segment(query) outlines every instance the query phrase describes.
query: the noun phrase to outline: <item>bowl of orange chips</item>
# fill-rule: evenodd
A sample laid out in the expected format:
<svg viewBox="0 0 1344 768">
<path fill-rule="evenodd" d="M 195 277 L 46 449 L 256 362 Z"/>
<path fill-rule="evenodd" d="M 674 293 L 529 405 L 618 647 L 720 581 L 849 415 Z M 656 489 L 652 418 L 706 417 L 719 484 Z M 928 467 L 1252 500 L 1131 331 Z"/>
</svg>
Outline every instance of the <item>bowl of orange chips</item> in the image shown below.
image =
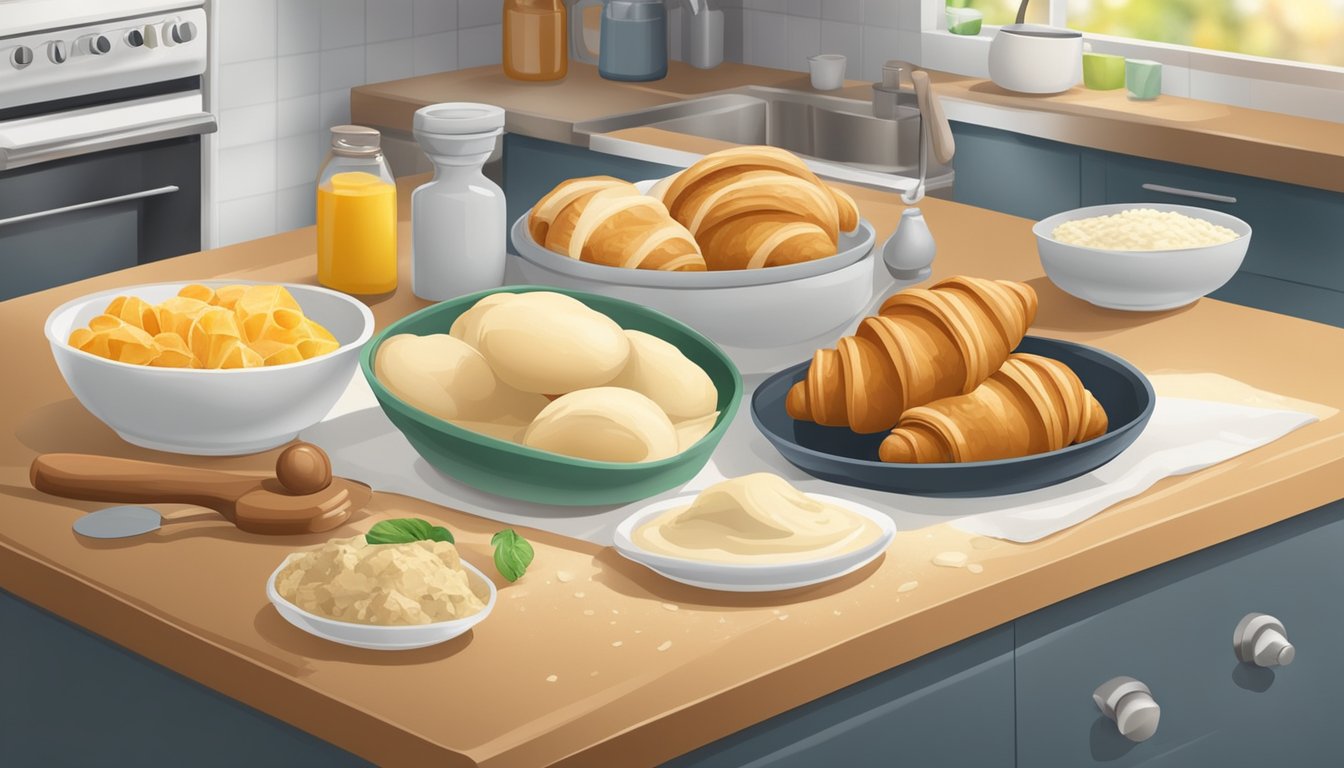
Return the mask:
<svg viewBox="0 0 1344 768">
<path fill-rule="evenodd" d="M 375 323 L 368 307 L 350 296 L 316 286 L 233 281 L 139 285 L 100 292 L 64 304 L 49 315 L 44 328 L 58 368 L 81 404 L 128 442 L 146 448 L 195 455 L 236 455 L 262 451 L 284 444 L 328 414 L 356 372 L 359 350 L 372 335 Z"/>
</svg>

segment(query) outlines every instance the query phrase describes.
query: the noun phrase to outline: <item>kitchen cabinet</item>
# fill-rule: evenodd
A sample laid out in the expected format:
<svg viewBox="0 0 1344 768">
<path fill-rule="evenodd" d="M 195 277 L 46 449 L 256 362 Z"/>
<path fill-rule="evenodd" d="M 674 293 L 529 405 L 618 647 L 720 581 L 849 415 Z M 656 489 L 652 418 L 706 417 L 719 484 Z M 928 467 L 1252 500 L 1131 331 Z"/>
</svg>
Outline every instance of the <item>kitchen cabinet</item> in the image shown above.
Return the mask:
<svg viewBox="0 0 1344 768">
<path fill-rule="evenodd" d="M 1251 765 L 1318 766 L 1344 764 L 1344 743 L 1337 734 L 1338 686 L 1344 675 L 1344 610 L 1338 598 L 1344 586 L 1344 501 L 1323 508 L 1102 587 L 1016 621 L 1017 764 L 1021 766 L 1176 766 Z M 1161 710 L 1156 734 L 1139 744 L 1123 737 L 1091 700 L 1093 690 L 1120 674 L 1146 683 Z M 1234 628 L 1250 612 L 1268 613 L 1281 620 L 1297 653 L 1290 665 L 1269 669 L 1238 661 L 1233 648 Z"/>
<path fill-rule="evenodd" d="M 993 768 L 1014 766 L 1013 641 L 1012 626 L 1006 624 L 853 685 L 664 764 L 663 768 L 809 768 L 825 765 L 892 768 L 930 768 L 968 766 Z"/>
<path fill-rule="evenodd" d="M 953 160 L 956 177 L 953 190 L 954 201 L 1032 219 L 1039 219 L 1080 206 L 1080 182 L 1082 152 L 1076 147 L 969 124 L 952 122 L 957 154 Z"/>
</svg>

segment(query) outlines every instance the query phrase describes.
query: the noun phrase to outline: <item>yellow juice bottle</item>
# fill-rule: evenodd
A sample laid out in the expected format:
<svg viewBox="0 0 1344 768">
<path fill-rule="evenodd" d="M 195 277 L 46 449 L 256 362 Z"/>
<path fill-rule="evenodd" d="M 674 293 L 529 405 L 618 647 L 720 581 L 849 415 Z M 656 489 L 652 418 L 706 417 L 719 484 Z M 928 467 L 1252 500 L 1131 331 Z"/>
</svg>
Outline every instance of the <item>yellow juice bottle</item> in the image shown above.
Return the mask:
<svg viewBox="0 0 1344 768">
<path fill-rule="evenodd" d="M 396 187 L 379 146 L 379 135 L 376 130 L 357 126 L 338 126 L 333 128 L 331 153 L 319 176 L 317 195 L 317 278 L 322 285 L 347 293 L 368 295 L 391 292 L 397 288 L 397 238 Z"/>
</svg>

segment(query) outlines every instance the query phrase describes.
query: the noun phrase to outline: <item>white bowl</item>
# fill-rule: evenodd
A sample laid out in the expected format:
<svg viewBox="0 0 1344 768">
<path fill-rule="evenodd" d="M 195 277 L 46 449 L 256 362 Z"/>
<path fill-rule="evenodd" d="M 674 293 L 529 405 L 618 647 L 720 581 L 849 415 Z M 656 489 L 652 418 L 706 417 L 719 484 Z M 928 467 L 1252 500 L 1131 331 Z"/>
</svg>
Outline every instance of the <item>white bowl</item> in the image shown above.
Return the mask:
<svg viewBox="0 0 1344 768">
<path fill-rule="evenodd" d="M 896 532 L 895 524 L 889 516 L 871 508 L 848 500 L 826 495 L 808 493 L 812 499 L 848 509 L 874 522 L 882 532 L 877 540 L 858 550 L 844 554 L 812 560 L 780 564 L 741 564 L 709 562 L 673 557 L 651 552 L 634 543 L 632 534 L 639 525 L 668 510 L 691 504 L 696 496 L 683 496 L 654 503 L 633 514 L 618 525 L 614 537 L 614 546 L 621 555 L 675 581 L 697 587 L 719 591 L 748 592 L 778 591 L 813 585 L 838 578 L 862 568 L 887 550 Z"/>
<path fill-rule="evenodd" d="M 1252 231 L 1247 223 L 1232 215 L 1199 207 L 1158 203 L 1123 203 L 1088 207 L 1067 211 L 1040 221 L 1033 228 L 1041 261 L 1048 277 L 1062 290 L 1095 305 L 1112 309 L 1139 311 L 1169 310 L 1189 304 L 1221 287 L 1237 272 L 1248 249 Z M 1161 211 L 1173 211 L 1231 229 L 1238 235 L 1236 240 L 1216 245 L 1171 250 L 1133 251 L 1098 249 L 1066 244 L 1053 239 L 1052 233 L 1060 225 L 1068 221 L 1118 213 L 1135 208 L 1149 208 Z"/>
<path fill-rule="evenodd" d="M 1082 80 L 1082 64 L 1083 42 L 1081 33 L 1051 26 L 1030 24 L 1002 26 L 992 39 L 988 54 L 988 70 L 991 80 L 1001 87 L 1011 91 L 1033 94 L 1051 94 L 1067 91 Z"/>
<path fill-rule="evenodd" d="M 320 287 L 285 284 L 307 316 L 328 329 L 342 345 L 334 352 L 297 363 L 259 368 L 215 370 L 150 367 L 109 360 L 71 347 L 67 340 L 74 329 L 84 327 L 118 295 L 132 295 L 154 304 L 176 295 L 187 281 L 122 287 L 93 294 L 66 303 L 50 313 L 44 328 L 56 363 L 70 389 L 84 407 L 128 442 L 149 449 L 196 455 L 234 455 L 258 452 L 287 443 L 302 430 L 320 421 L 344 392 L 357 367 L 359 350 L 374 332 L 374 319 L 368 307 L 352 297 Z M 271 284 L 237 280 L 198 281 L 210 287 L 237 284 Z"/>
<path fill-rule="evenodd" d="M 522 282 L 577 289 L 634 302 L 664 312 L 694 328 L 718 344 L 749 349 L 772 349 L 839 330 L 854 320 L 872 298 L 874 266 L 872 256 L 876 230 L 864 219 L 854 232 L 840 234 L 837 255 L 802 263 L 758 269 L 694 272 L 671 272 L 622 268 L 584 262 L 551 251 L 534 242 L 527 226 L 528 212 L 514 223 L 510 237 L 517 252 L 514 265 Z M 640 182 L 641 190 L 653 182 Z"/>
<path fill-rule="evenodd" d="M 302 553 L 295 553 L 285 558 L 268 579 L 266 589 L 268 597 L 282 617 L 292 625 L 315 636 L 344 645 L 373 650 L 406 650 L 425 647 L 445 642 L 461 635 L 485 619 L 494 607 L 497 595 L 493 582 L 479 570 L 464 560 L 460 562 L 467 574 L 470 586 L 478 597 L 488 593 L 484 608 L 478 613 L 459 619 L 422 625 L 382 626 L 341 621 L 318 616 L 296 606 L 281 596 L 275 588 L 276 578 L 291 558 Z"/>
</svg>

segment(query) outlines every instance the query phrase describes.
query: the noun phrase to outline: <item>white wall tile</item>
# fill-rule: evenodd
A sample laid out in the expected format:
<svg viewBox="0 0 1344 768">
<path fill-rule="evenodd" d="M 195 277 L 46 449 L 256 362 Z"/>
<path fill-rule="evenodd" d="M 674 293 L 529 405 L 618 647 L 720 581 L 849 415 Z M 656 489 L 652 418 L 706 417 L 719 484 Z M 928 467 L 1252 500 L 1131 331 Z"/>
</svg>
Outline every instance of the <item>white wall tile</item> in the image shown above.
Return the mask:
<svg viewBox="0 0 1344 768">
<path fill-rule="evenodd" d="M 413 56 L 414 74 L 421 75 L 453 70 L 457 68 L 456 32 L 444 33 L 413 38 Z"/>
<path fill-rule="evenodd" d="M 254 61 L 221 65 L 219 69 L 219 106 L 221 110 L 275 101 L 277 92 L 276 67 L 276 59 L 263 59 Z"/>
<path fill-rule="evenodd" d="M 414 32 L 417 36 L 437 34 L 457 29 L 458 4 L 457 0 L 414 0 L 413 12 Z M 483 2 L 483 0 L 465 0 L 469 3 L 474 2 Z"/>
<path fill-rule="evenodd" d="M 274 191 L 276 187 L 276 142 L 264 142 L 219 150 L 219 166 L 217 170 L 219 201 L 225 201 L 248 197 Z"/>
<path fill-rule="evenodd" d="M 365 50 L 363 45 L 322 51 L 320 61 L 320 85 L 322 91 L 353 87 L 365 83 Z"/>
<path fill-rule="evenodd" d="M 412 17 L 413 0 L 371 0 L 366 3 L 365 16 L 365 41 L 371 43 L 412 37 L 414 31 Z"/>
<path fill-rule="evenodd" d="M 282 232 L 313 225 L 315 221 L 316 193 L 313 183 L 280 189 L 276 195 L 276 230 Z"/>
<path fill-rule="evenodd" d="M 413 75 L 413 42 L 409 38 L 366 45 L 365 51 L 365 77 L 367 82 L 374 83 L 390 81 L 409 77 Z M 496 57 L 498 57 L 498 44 L 496 44 Z"/>
<path fill-rule="evenodd" d="M 277 38 L 277 49 L 279 56 L 316 51 L 320 48 L 321 7 L 318 0 L 279 0 L 278 5 Z"/>
<path fill-rule="evenodd" d="M 334 126 L 339 125 L 349 124 L 350 120 L 349 95 L 349 88 L 323 92 L 320 96 L 320 106 L 319 117 L 322 130 L 327 130 Z"/>
<path fill-rule="evenodd" d="M 858 24 L 863 23 L 863 0 L 825 0 L 822 4 L 821 12 L 823 19 Z"/>
<path fill-rule="evenodd" d="M 787 7 L 788 15 L 811 18 L 821 18 L 822 0 L 789 0 Z"/>
<path fill-rule="evenodd" d="M 916 28 L 922 31 L 934 29 L 945 28 L 945 0 L 918 0 L 918 9 L 917 24 L 908 23 L 903 13 L 902 20 L 904 28 Z"/>
<path fill-rule="evenodd" d="M 274 140 L 277 132 L 277 106 L 274 101 L 255 105 L 221 110 L 219 116 L 218 145 L 221 149 Z"/>
<path fill-rule="evenodd" d="M 820 49 L 821 53 L 842 54 L 847 57 L 846 68 L 846 77 L 850 79 L 860 78 L 862 66 L 862 25 L 824 20 L 820 23 Z"/>
<path fill-rule="evenodd" d="M 364 44 L 365 0 L 321 0 L 321 49 L 326 50 Z"/>
<path fill-rule="evenodd" d="M 1191 69 L 1186 67 L 1167 65 L 1162 66 L 1161 78 L 1162 94 L 1189 98 L 1190 94 Z"/>
<path fill-rule="evenodd" d="M 457 28 L 466 28 L 502 24 L 502 9 L 503 3 L 495 0 L 456 0 L 457 10 Z"/>
<path fill-rule="evenodd" d="M 462 69 L 481 66 L 500 64 L 502 59 L 502 24 L 457 30 L 457 68 Z"/>
<path fill-rule="evenodd" d="M 806 59 L 821 52 L 821 23 L 819 19 L 807 17 L 791 16 L 787 18 L 787 54 L 789 58 L 787 68 L 799 71 L 808 71 L 809 67 Z"/>
<path fill-rule="evenodd" d="M 282 99 L 277 104 L 277 137 L 283 137 L 306 133 L 316 132 L 322 130 L 320 99 L 318 93 L 290 99 Z"/>
<path fill-rule="evenodd" d="M 790 57 L 786 47 L 788 17 L 782 14 L 759 11 L 747 11 L 744 16 L 744 30 L 746 34 L 744 55 L 747 63 L 767 67 L 786 68 L 789 64 Z"/>
<path fill-rule="evenodd" d="M 900 5 L 899 0 L 864 0 L 864 15 L 863 22 L 866 27 L 878 26 L 882 27 L 895 28 L 900 25 Z"/>
<path fill-rule="evenodd" d="M 217 215 L 220 246 L 256 239 L 276 233 L 276 194 L 272 192 L 264 194 L 223 202 L 217 206 Z"/>
<path fill-rule="evenodd" d="M 277 0 L 230 0 L 217 5 L 215 20 L 218 25 L 220 46 L 219 59 L 220 63 L 234 63 L 276 56 L 277 46 Z"/>
<path fill-rule="evenodd" d="M 738 8 L 725 9 L 724 30 L 724 54 L 725 60 L 739 62 L 744 61 L 744 40 L 743 11 Z"/>
<path fill-rule="evenodd" d="M 899 40 L 899 31 L 893 28 L 868 26 L 863 27 L 863 45 L 862 64 L 860 70 L 860 79 L 876 82 L 880 81 L 882 65 L 888 60 L 902 58 Z"/>
<path fill-rule="evenodd" d="M 277 95 L 280 100 L 319 93 L 321 89 L 320 70 L 320 53 L 310 53 L 278 57 L 277 62 L 278 84 Z"/>
<path fill-rule="evenodd" d="M 310 133 L 278 139 L 275 185 L 280 188 L 306 184 L 310 189 L 315 190 L 317 174 L 330 142 L 328 133 Z"/>
</svg>

